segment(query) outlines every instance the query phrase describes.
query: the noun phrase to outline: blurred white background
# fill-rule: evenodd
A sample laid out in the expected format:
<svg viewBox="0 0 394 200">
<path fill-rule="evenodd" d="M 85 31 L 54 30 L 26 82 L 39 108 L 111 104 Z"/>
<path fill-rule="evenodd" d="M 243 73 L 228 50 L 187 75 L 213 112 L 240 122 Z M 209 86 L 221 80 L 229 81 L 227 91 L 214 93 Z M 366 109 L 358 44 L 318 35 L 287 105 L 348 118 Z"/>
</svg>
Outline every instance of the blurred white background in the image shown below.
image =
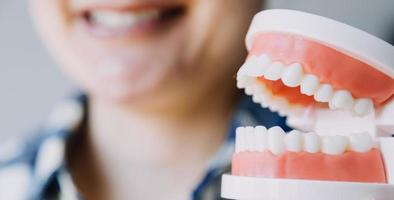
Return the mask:
<svg viewBox="0 0 394 200">
<path fill-rule="evenodd" d="M 54 63 L 40 43 L 33 29 L 29 18 L 27 1 L 21 0 L 0 0 L 0 7 L 0 126 L 0 142 L 6 138 L 32 133 L 34 129 L 38 127 L 52 107 L 54 103 L 71 92 L 72 88 L 72 84 L 57 70 Z M 394 42 L 394 0 L 280 0 L 267 0 L 267 7 L 272 8 L 287 8 L 307 11 L 336 19 L 360 28 L 376 35 L 390 42 Z"/>
</svg>

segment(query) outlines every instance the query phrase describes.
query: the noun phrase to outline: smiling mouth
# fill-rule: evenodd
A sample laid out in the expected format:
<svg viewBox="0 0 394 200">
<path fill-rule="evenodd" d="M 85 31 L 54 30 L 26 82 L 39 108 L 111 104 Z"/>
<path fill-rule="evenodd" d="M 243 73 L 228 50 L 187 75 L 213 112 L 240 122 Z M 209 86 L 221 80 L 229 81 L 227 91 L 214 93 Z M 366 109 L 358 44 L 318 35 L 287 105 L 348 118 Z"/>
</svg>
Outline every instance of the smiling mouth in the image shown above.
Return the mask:
<svg viewBox="0 0 394 200">
<path fill-rule="evenodd" d="M 93 34 L 97 36 L 128 36 L 138 34 L 145 34 L 159 30 L 164 28 L 186 15 L 187 11 L 187 7 L 184 5 L 172 5 L 170 6 L 149 6 L 141 8 L 110 8 L 100 7 L 83 11 L 79 18 L 80 18 Z"/>
</svg>

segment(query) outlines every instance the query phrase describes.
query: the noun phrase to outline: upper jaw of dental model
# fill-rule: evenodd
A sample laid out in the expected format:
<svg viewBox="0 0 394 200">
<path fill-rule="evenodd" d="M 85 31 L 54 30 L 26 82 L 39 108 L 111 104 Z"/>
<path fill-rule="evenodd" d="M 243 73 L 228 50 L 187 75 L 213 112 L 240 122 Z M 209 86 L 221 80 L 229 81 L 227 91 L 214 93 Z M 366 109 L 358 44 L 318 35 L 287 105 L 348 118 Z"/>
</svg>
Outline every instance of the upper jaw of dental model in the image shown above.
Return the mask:
<svg viewBox="0 0 394 200">
<path fill-rule="evenodd" d="M 349 90 L 343 89 L 336 89 L 329 83 L 322 83 L 317 75 L 305 73 L 301 63 L 293 63 L 286 66 L 282 63 L 278 61 L 272 61 L 268 55 L 264 54 L 259 56 L 252 55 L 239 70 L 237 77 L 237 87 L 245 89 L 246 94 L 251 95 L 256 103 L 261 103 L 263 107 L 269 107 L 272 111 L 276 111 L 283 115 L 291 115 L 293 110 L 291 106 L 295 107 L 300 104 L 290 102 L 284 97 L 276 96 L 262 83 L 257 80 L 257 78 L 263 78 L 270 81 L 281 81 L 283 85 L 292 88 L 299 89 L 300 94 L 313 97 L 316 102 L 325 103 L 331 109 L 342 109 L 349 110 L 360 116 L 366 115 L 374 110 L 373 102 L 371 98 L 355 98 Z"/>
<path fill-rule="evenodd" d="M 362 116 L 373 113 L 374 109 L 384 104 L 394 96 L 394 48 L 389 44 L 365 32 L 341 23 L 322 17 L 300 12 L 287 10 L 268 10 L 257 14 L 253 20 L 246 38 L 246 43 L 249 54 L 248 58 L 237 74 L 237 84 L 239 88 L 244 88 L 247 94 L 252 96 L 255 101 L 283 115 L 289 115 L 304 107 L 315 107 L 348 110 L 357 115 Z M 291 95 L 284 95 L 291 92 Z"/>
</svg>

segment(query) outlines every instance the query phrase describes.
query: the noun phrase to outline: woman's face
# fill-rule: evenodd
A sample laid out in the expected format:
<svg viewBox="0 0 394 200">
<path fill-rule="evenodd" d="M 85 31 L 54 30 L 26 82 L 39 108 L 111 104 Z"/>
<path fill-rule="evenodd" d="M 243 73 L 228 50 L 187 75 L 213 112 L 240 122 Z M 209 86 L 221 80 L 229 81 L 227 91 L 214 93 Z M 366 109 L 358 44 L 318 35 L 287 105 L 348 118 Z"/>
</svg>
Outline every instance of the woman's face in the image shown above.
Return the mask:
<svg viewBox="0 0 394 200">
<path fill-rule="evenodd" d="M 81 85 L 91 95 L 112 100 L 129 101 L 168 94 L 193 93 L 189 91 L 205 87 L 207 88 L 226 80 L 233 75 L 235 67 L 241 63 L 244 58 L 244 36 L 252 17 L 261 7 L 261 0 L 107 0 L 31 0 L 32 12 L 39 31 L 42 37 L 62 69 Z"/>
</svg>

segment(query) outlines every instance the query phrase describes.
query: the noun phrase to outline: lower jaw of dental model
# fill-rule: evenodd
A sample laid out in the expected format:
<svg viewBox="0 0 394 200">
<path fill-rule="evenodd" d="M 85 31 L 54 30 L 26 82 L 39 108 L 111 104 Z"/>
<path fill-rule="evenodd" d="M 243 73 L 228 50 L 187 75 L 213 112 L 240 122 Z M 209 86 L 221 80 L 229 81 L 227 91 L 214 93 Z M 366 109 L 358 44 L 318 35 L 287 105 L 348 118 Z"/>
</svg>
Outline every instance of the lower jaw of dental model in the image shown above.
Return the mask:
<svg viewBox="0 0 394 200">
<path fill-rule="evenodd" d="M 258 126 L 256 127 L 239 127 L 236 131 L 236 152 L 233 156 L 232 161 L 232 174 L 239 176 L 261 177 L 268 178 L 303 179 L 314 180 L 337 181 L 374 183 L 386 183 L 386 178 L 383 160 L 379 150 L 374 147 L 374 143 L 370 135 L 366 133 L 355 134 L 348 137 L 342 136 L 327 136 L 323 137 L 313 133 L 305 133 L 294 130 L 286 134 L 280 127 L 273 127 L 267 130 L 264 126 Z"/>
<path fill-rule="evenodd" d="M 307 133 L 295 130 L 287 134 L 278 127 L 267 129 L 261 126 L 255 127 L 241 127 L 237 129 L 236 140 L 236 150 L 232 159 L 232 175 L 272 178 L 299 179 L 375 183 L 387 183 L 387 175 L 385 171 L 385 164 L 378 145 L 375 145 L 376 133 L 360 132 L 364 126 L 361 121 L 351 124 L 341 123 L 336 130 L 337 124 L 330 124 L 336 117 L 341 118 L 343 113 L 350 120 L 363 120 L 372 123 L 374 127 L 378 110 L 394 100 L 394 74 L 391 68 L 393 60 L 376 64 L 376 60 L 386 58 L 388 54 L 384 56 L 374 55 L 368 58 L 362 59 L 366 55 L 375 53 L 370 49 L 362 48 L 358 49 L 354 46 L 365 46 L 349 42 L 350 49 L 342 48 L 341 41 L 351 41 L 351 37 L 342 40 L 330 37 L 328 33 L 319 33 L 320 39 L 313 38 L 313 34 L 307 35 L 308 31 L 302 30 L 309 28 L 308 22 L 300 23 L 308 26 L 300 28 L 277 21 L 269 22 L 287 15 L 286 11 L 273 11 L 267 15 L 262 14 L 260 24 L 258 20 L 254 20 L 246 40 L 249 55 L 245 63 L 237 73 L 237 87 L 245 90 L 246 94 L 252 96 L 254 102 L 283 116 L 287 116 L 289 125 L 309 132 Z M 322 128 L 321 124 L 317 126 L 316 121 L 320 116 L 312 115 L 321 111 L 334 113 L 328 121 L 329 128 Z M 377 46 L 387 47 L 383 52 L 393 52 L 393 49 L 374 37 L 371 42 Z M 360 33 L 352 29 L 348 32 L 355 31 L 360 38 L 366 37 L 364 32 Z M 345 25 L 336 25 L 339 31 Z M 296 122 L 295 124 L 289 124 L 289 119 Z M 335 22 L 322 20 L 326 23 L 331 24 Z M 303 15 L 296 12 L 295 16 Z"/>
</svg>

